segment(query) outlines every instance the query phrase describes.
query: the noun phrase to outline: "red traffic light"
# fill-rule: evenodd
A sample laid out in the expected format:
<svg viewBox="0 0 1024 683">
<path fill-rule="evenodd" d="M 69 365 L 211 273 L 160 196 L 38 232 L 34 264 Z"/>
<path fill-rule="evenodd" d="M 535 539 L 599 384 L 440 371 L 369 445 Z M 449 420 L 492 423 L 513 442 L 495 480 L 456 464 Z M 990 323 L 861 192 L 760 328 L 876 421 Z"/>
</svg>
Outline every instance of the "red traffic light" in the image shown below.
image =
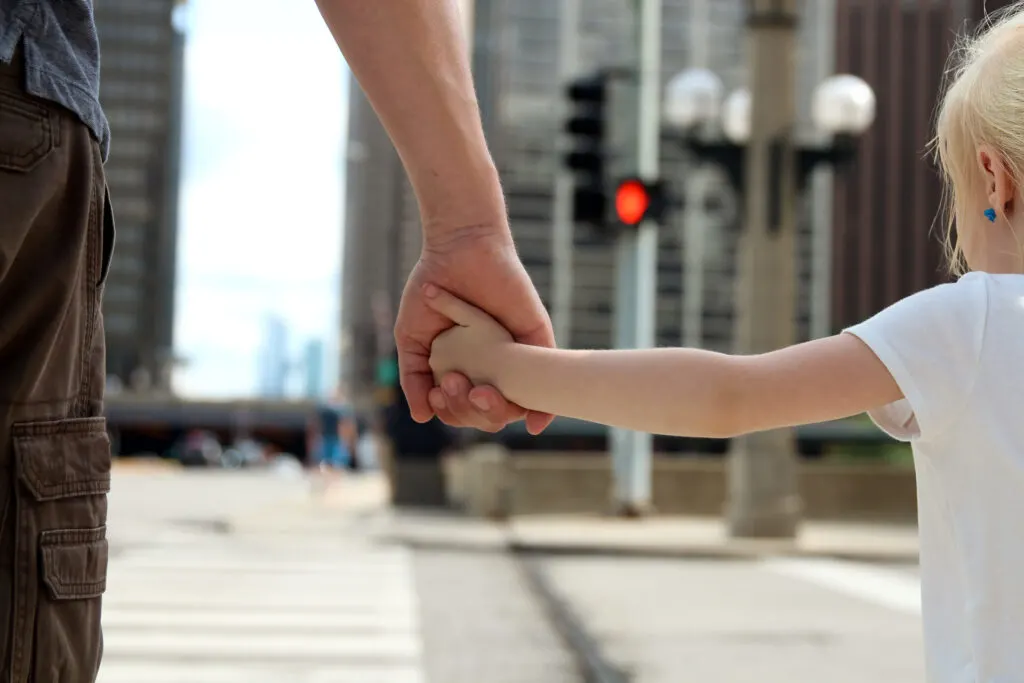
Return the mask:
<svg viewBox="0 0 1024 683">
<path fill-rule="evenodd" d="M 616 190 L 615 205 L 617 218 L 626 225 L 638 225 L 646 216 L 651 203 L 651 199 L 648 187 L 641 181 L 634 178 L 621 182 Z"/>
</svg>

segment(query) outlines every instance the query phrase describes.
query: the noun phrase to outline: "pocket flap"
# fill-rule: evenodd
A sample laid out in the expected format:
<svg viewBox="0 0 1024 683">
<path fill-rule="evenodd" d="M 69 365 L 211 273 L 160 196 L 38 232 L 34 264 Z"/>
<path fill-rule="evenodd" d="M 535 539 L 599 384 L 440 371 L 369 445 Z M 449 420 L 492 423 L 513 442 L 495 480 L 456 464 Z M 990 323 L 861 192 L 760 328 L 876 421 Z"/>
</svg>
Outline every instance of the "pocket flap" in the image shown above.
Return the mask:
<svg viewBox="0 0 1024 683">
<path fill-rule="evenodd" d="M 77 496 L 103 494 L 109 492 L 111 463 L 110 442 L 104 417 L 43 422 L 21 423 L 12 426 L 13 448 L 19 475 L 37 502 Z"/>
<path fill-rule="evenodd" d="M 73 530 L 54 530 L 42 532 L 40 538 L 41 563 L 43 579 L 54 600 L 70 600 L 100 597 L 105 592 L 109 552 L 108 542 L 106 538 L 106 526 L 93 529 Z"/>
</svg>

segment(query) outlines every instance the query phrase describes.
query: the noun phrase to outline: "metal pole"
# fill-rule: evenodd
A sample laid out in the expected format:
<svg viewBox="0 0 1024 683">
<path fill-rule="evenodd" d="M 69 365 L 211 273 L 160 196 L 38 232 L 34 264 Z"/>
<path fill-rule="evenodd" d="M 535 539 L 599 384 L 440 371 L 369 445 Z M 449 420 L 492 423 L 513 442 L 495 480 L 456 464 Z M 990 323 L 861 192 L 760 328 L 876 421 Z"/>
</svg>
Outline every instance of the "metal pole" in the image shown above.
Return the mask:
<svg viewBox="0 0 1024 683">
<path fill-rule="evenodd" d="M 619 242 L 618 267 L 617 346 L 621 348 L 647 348 L 655 346 L 656 285 L 658 248 L 658 224 L 648 219 L 634 231 L 624 231 Z M 637 74 L 635 168 L 640 178 L 650 181 L 656 180 L 659 172 L 661 58 L 661 22 L 662 0 L 635 0 L 637 23 Z M 615 463 L 617 507 L 620 514 L 639 515 L 647 511 L 651 503 L 652 436 L 646 433 L 614 430 L 612 435 L 613 455 Z"/>
<path fill-rule="evenodd" d="M 682 297 L 682 345 L 686 347 L 702 347 L 704 338 L 703 331 L 706 235 L 708 218 L 703 206 L 709 184 L 708 170 L 697 167 L 687 169 L 685 184 L 686 207 L 684 211 L 681 246 L 683 254 Z M 711 68 L 711 0 L 691 0 L 689 38 L 693 55 L 692 63 L 695 68 Z"/>
<path fill-rule="evenodd" d="M 746 225 L 740 240 L 736 311 L 737 318 L 736 339 L 739 353 L 756 354 L 791 345 L 794 340 L 796 265 L 795 240 L 796 183 L 792 143 L 795 120 L 795 63 L 798 17 L 797 0 L 749 0 L 749 58 L 752 96 L 751 135 L 747 150 L 745 213 Z M 784 429 L 734 439 L 729 459 L 729 497 L 726 514 L 731 535 L 741 537 L 793 538 L 797 533 L 801 512 L 793 431 Z"/>
<path fill-rule="evenodd" d="M 821 168 L 814 172 L 811 181 L 812 205 L 812 266 L 811 287 L 810 338 L 822 338 L 832 334 L 831 318 L 832 238 L 833 183 L 834 175 L 830 168 Z M 820 82 L 833 74 L 835 67 L 835 42 L 836 0 L 820 0 L 812 9 L 817 13 L 815 31 L 818 48 L 813 62 L 817 65 L 815 82 Z"/>
<path fill-rule="evenodd" d="M 573 193 L 574 181 L 572 171 L 559 165 L 555 178 L 553 208 L 552 243 L 552 280 L 551 315 L 556 341 L 561 346 L 569 346 L 571 342 L 573 278 L 573 252 L 574 242 L 573 207 Z M 559 70 L 562 84 L 575 76 L 578 68 L 578 36 L 580 12 L 580 0 L 562 0 L 561 7 L 559 49 Z"/>
</svg>

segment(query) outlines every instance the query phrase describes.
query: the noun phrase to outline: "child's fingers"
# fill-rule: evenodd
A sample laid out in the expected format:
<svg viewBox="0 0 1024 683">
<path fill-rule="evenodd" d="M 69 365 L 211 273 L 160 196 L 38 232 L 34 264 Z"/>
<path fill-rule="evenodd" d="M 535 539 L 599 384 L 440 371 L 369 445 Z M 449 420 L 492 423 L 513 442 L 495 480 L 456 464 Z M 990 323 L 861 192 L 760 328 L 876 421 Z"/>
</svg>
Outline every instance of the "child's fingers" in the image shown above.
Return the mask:
<svg viewBox="0 0 1024 683">
<path fill-rule="evenodd" d="M 431 284 L 426 286 L 425 293 L 428 306 L 440 314 L 446 317 L 458 325 L 465 326 L 482 321 L 487 318 L 487 314 L 474 306 L 446 291 Z"/>
</svg>

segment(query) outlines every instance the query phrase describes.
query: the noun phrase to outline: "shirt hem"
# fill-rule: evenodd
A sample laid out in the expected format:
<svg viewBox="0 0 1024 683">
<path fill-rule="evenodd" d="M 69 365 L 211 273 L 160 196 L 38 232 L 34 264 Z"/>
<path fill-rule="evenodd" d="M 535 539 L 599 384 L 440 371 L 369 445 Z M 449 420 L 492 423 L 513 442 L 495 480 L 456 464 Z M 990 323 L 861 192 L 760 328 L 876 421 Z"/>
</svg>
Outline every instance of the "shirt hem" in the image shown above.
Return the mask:
<svg viewBox="0 0 1024 683">
<path fill-rule="evenodd" d="M 924 405 L 923 398 L 908 370 L 895 349 L 882 338 L 858 325 L 843 331 L 857 338 L 869 348 L 886 368 L 900 389 L 911 409 L 918 426 L 917 435 L 912 435 L 906 432 L 900 433 L 879 422 L 874 415 L 869 414 L 875 423 L 889 435 L 900 441 L 911 442 L 918 440 L 927 441 L 932 429 L 930 416 L 920 414 L 920 406 Z"/>
<path fill-rule="evenodd" d="M 41 68 L 26 65 L 26 91 L 31 95 L 55 102 L 76 115 L 91 131 L 99 143 L 103 161 L 108 160 L 110 141 L 109 125 L 97 96 L 90 90 Z M 87 98 L 87 103 L 70 95 L 72 91 Z"/>
</svg>

